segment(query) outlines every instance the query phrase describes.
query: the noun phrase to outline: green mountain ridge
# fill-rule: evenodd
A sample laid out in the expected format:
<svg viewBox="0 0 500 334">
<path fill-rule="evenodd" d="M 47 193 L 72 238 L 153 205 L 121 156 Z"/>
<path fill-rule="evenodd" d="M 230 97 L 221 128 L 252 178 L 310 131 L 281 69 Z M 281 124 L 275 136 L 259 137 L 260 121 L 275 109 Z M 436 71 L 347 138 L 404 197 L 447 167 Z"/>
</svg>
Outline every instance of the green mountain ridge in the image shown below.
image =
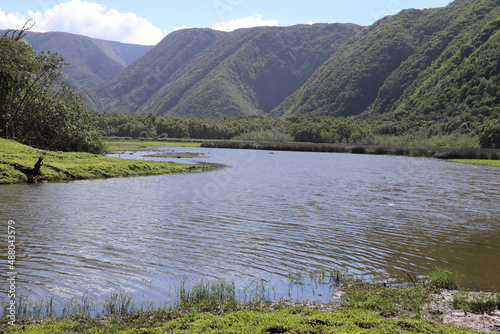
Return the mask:
<svg viewBox="0 0 500 334">
<path fill-rule="evenodd" d="M 88 93 L 92 106 L 101 111 L 134 112 L 173 116 L 191 116 L 196 115 L 213 116 L 260 115 L 268 114 L 286 98 L 305 83 L 312 73 L 336 52 L 342 44 L 357 33 L 362 27 L 352 24 L 317 24 L 286 27 L 264 27 L 241 29 L 228 33 L 205 29 L 190 29 L 178 31 L 169 35 L 146 55 L 115 78 Z"/>
<path fill-rule="evenodd" d="M 476 131 L 487 117 L 500 117 L 499 101 L 500 71 L 500 0 L 457 0 L 445 7 L 425 10 L 405 10 L 396 15 L 384 18 L 364 29 L 347 43 L 331 58 L 297 91 L 273 111 L 273 115 L 300 115 L 361 116 L 393 121 L 405 129 L 388 129 L 388 135 L 406 131 L 409 127 L 425 123 L 440 122 L 436 130 L 449 133 L 466 123 L 464 131 Z"/>
<path fill-rule="evenodd" d="M 63 68 L 64 77 L 63 80 L 74 87 L 76 91 L 81 92 L 87 89 L 93 88 L 114 77 L 152 48 L 152 46 L 147 46 L 121 43 L 117 42 L 91 38 L 79 35 L 61 32 L 48 32 L 42 33 L 32 32 L 28 32 L 23 39 L 33 46 L 37 53 L 44 51 L 58 52 L 70 66 Z M 0 31 L 1 36 L 7 31 Z"/>
</svg>

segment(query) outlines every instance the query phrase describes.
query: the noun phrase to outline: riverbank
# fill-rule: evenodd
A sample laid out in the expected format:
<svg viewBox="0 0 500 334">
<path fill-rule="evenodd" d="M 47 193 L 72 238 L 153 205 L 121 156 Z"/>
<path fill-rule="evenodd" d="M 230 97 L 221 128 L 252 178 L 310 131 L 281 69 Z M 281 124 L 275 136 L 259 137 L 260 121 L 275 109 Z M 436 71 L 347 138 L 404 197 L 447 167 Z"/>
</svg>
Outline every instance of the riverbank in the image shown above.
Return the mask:
<svg viewBox="0 0 500 334">
<path fill-rule="evenodd" d="M 391 285 L 387 283 L 365 282 L 335 270 L 328 272 L 321 271 L 325 276 L 317 276 L 315 284 L 331 284 L 332 290 L 331 302 L 322 304 L 312 302 L 294 303 L 286 300 L 274 301 L 267 300 L 260 287 L 253 291 L 246 291 L 244 300 L 238 297 L 234 284 L 224 281 L 198 283 L 190 288 L 182 285 L 175 290 L 176 298 L 171 306 L 166 304 L 155 307 L 151 305 L 135 306 L 127 293 L 115 293 L 104 302 L 100 317 L 91 317 L 90 312 L 95 310 L 91 296 L 83 296 L 81 304 L 73 301 L 64 317 L 53 317 L 52 312 L 52 299 L 38 304 L 32 304 L 36 314 L 32 316 L 27 315 L 16 318 L 14 327 L 9 322 L 9 317 L 4 317 L 0 322 L 0 331 L 7 333 L 220 333 L 440 333 L 494 333 L 500 331 L 500 294 L 473 292 L 457 289 L 457 281 L 461 277 L 444 269 L 435 269 L 424 282 Z"/>
<path fill-rule="evenodd" d="M 113 158 L 99 155 L 77 152 L 56 152 L 41 150 L 24 145 L 11 140 L 0 139 L 0 184 L 52 181 L 92 179 L 101 178 L 122 177 L 187 172 L 202 168 L 204 166 L 177 164 L 178 163 Z M 40 170 L 40 174 L 35 177 L 31 177 L 22 171 L 22 167 L 33 168 L 40 157 L 44 157 Z"/>
<path fill-rule="evenodd" d="M 118 151 L 142 151 L 147 150 L 152 147 L 200 147 L 202 143 L 199 141 L 163 140 L 162 141 L 158 140 L 147 140 L 121 139 L 116 138 L 112 139 L 108 139 L 104 141 L 105 146 L 107 151 L 117 152 Z"/>
<path fill-rule="evenodd" d="M 209 141 L 201 144 L 201 147 L 214 148 L 243 149 L 273 150 L 276 151 L 299 151 L 314 152 L 337 153 L 367 154 L 378 155 L 392 155 L 418 157 L 427 157 L 450 160 L 454 160 L 460 162 L 469 162 L 489 164 L 497 167 L 500 163 L 495 163 L 500 160 L 500 150 L 496 149 L 464 148 L 442 147 L 391 146 L 357 145 L 335 144 L 319 143 L 279 142 L 254 142 L 232 141 Z M 459 161 L 456 159 L 463 159 Z"/>
</svg>

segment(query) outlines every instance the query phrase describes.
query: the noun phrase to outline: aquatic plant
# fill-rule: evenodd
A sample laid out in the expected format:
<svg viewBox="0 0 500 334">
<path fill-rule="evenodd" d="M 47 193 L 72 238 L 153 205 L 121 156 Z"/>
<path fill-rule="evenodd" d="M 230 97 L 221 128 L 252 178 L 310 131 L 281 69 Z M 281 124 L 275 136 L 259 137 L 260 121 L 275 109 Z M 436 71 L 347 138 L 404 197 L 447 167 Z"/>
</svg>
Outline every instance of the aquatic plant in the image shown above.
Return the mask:
<svg viewBox="0 0 500 334">
<path fill-rule="evenodd" d="M 118 291 L 112 293 L 105 301 L 103 305 L 103 309 L 104 315 L 109 316 L 122 315 L 127 313 L 133 311 L 133 307 L 132 298 L 127 292 L 122 291 Z"/>
<path fill-rule="evenodd" d="M 435 290 L 444 289 L 453 290 L 458 288 L 463 276 L 459 274 L 443 268 L 437 268 L 430 272 L 425 283 L 426 286 L 430 288 Z"/>
<path fill-rule="evenodd" d="M 87 319 L 91 318 L 92 311 L 95 311 L 95 294 L 91 293 L 87 291 L 82 295 L 81 302 L 75 297 L 71 298 L 65 301 L 62 311 L 62 317 L 70 317 L 76 319 Z"/>
<path fill-rule="evenodd" d="M 305 282 L 309 280 L 316 282 L 344 281 L 341 303 L 327 304 L 306 303 L 301 305 L 283 301 L 267 303 L 270 289 L 263 283 L 248 287 L 245 293 L 255 297 L 241 299 L 233 283 L 225 281 L 203 281 L 190 286 L 185 282 L 175 289 L 174 302 L 154 306 L 152 301 L 136 308 L 127 292 L 119 291 L 112 293 L 103 304 L 103 313 L 106 317 L 96 318 L 90 317 L 91 311 L 95 311 L 94 294 L 86 293 L 81 299 L 73 298 L 66 302 L 64 316 L 57 318 L 44 318 L 42 322 L 26 318 L 18 319 L 24 326 L 6 327 L 5 319 L 0 321 L 0 331 L 22 333 L 57 333 L 61 332 L 84 333 L 160 333 L 171 332 L 180 333 L 207 332 L 230 333 L 277 333 L 281 332 L 312 333 L 363 333 L 369 330 L 384 333 L 471 333 L 471 331 L 442 325 L 425 319 L 430 315 L 439 316 L 439 312 L 425 308 L 433 298 L 433 290 L 430 285 L 419 284 L 414 287 L 392 287 L 383 283 L 363 282 L 341 268 L 313 270 L 309 272 L 294 271 Z M 498 307 L 500 296 L 496 294 L 487 294 L 462 292 L 453 297 L 456 307 L 472 312 L 490 312 L 494 303 Z M 52 313 L 52 298 L 35 304 L 24 298 L 25 314 L 35 313 L 39 315 Z M 457 277 L 454 273 L 439 268 L 439 277 Z"/>
<path fill-rule="evenodd" d="M 224 280 L 220 280 L 215 282 L 201 282 L 196 284 L 191 288 L 187 288 L 185 282 L 181 283 L 180 287 L 176 290 L 177 297 L 175 304 L 176 308 L 184 311 L 207 312 L 213 312 L 222 313 L 228 310 L 235 310 L 239 307 L 240 302 L 236 295 L 236 291 L 234 283 L 231 283 Z"/>
</svg>

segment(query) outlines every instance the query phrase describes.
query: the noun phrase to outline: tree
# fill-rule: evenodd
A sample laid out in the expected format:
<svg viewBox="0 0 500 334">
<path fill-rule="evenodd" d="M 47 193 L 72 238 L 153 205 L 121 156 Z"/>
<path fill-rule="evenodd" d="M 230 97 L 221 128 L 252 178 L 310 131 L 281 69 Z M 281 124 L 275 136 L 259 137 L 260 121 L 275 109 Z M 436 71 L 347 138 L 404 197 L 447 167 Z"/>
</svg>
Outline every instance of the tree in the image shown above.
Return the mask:
<svg viewBox="0 0 500 334">
<path fill-rule="evenodd" d="M 0 37 L 0 137 L 15 140 L 24 144 L 44 149 L 68 151 L 84 151 L 98 153 L 103 151 L 103 144 L 98 130 L 94 124 L 88 110 L 84 106 L 85 101 L 84 97 L 75 93 L 71 87 L 60 80 L 62 74 L 61 69 L 65 64 L 62 57 L 55 53 L 48 52 L 37 55 L 34 49 L 22 39 L 26 30 L 26 24 L 21 31 L 8 32 Z"/>
<path fill-rule="evenodd" d="M 490 120 L 489 122 L 485 123 L 480 134 L 480 141 L 481 147 L 486 148 L 500 148 L 500 118 L 495 120 Z"/>
</svg>

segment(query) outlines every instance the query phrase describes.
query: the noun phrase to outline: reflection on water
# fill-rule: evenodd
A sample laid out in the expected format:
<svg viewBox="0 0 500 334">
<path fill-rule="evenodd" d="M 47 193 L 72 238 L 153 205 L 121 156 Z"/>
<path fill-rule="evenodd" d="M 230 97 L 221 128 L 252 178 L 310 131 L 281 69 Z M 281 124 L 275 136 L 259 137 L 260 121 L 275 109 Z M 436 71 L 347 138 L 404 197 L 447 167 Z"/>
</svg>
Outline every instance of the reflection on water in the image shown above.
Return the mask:
<svg viewBox="0 0 500 334">
<path fill-rule="evenodd" d="M 255 282 L 266 282 L 278 294 L 286 295 L 289 290 L 287 272 L 340 266 L 354 273 L 390 277 L 404 270 L 421 273 L 436 266 L 444 266 L 464 274 L 467 280 L 483 288 L 500 288 L 500 169 L 451 163 L 437 160 L 397 157 L 287 152 L 277 152 L 201 149 L 189 150 L 207 153 L 203 160 L 230 165 L 212 172 L 30 185 L 9 185 L 0 187 L 0 216 L 3 226 L 12 218 L 18 225 L 17 254 L 18 283 L 23 293 L 42 298 L 54 295 L 62 297 L 81 296 L 85 291 L 104 296 L 123 288 L 137 298 L 161 302 L 173 294 L 173 288 L 183 281 L 196 282 L 202 279 L 226 279 L 246 287 Z M 2 242 L 0 250 L 5 255 L 7 243 Z M 0 275 L 2 282 L 6 279 L 5 269 Z M 126 158 L 138 158 L 137 153 Z"/>
</svg>

